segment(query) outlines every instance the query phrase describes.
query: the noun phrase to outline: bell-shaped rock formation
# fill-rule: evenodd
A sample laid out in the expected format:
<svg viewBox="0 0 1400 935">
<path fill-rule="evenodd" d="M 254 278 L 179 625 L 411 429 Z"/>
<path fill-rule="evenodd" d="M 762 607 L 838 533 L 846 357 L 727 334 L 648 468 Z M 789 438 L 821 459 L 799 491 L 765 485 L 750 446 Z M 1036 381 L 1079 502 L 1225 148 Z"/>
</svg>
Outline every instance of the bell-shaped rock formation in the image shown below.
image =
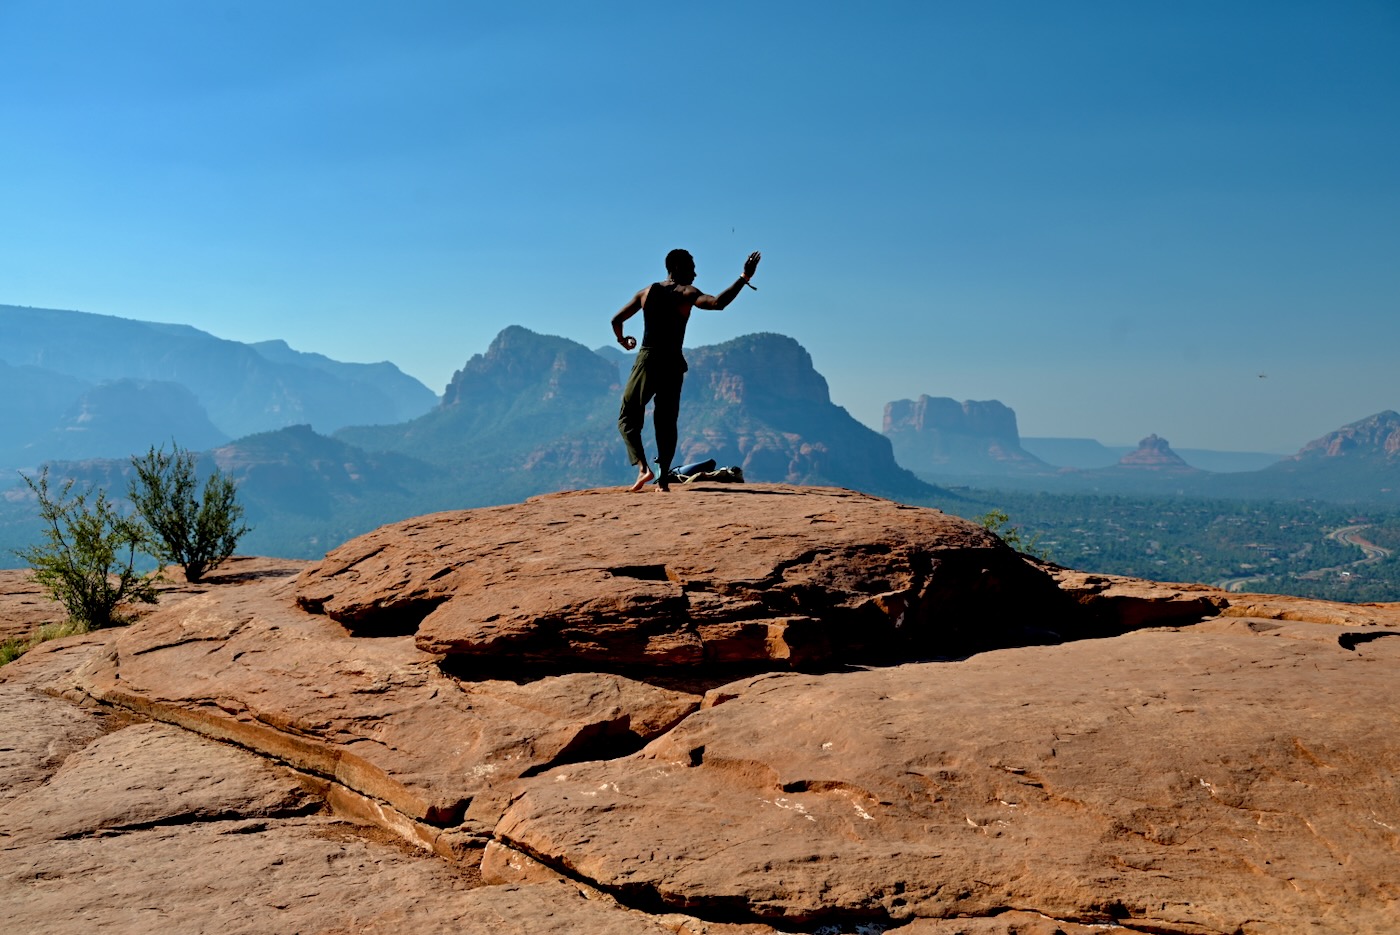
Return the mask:
<svg viewBox="0 0 1400 935">
<path fill-rule="evenodd" d="M 1158 436 L 1154 433 L 1141 440 L 1137 449 L 1122 456 L 1115 470 L 1152 471 L 1167 473 L 1194 473 L 1198 471 L 1172 450 L 1167 440 Z"/>
</svg>

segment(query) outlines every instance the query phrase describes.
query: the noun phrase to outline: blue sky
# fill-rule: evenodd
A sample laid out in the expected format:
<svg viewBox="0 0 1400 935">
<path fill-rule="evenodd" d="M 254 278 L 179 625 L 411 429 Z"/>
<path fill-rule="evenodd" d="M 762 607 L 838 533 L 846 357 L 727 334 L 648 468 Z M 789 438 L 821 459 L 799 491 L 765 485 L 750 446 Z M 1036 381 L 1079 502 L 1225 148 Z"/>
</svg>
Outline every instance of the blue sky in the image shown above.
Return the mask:
<svg viewBox="0 0 1400 935">
<path fill-rule="evenodd" d="M 709 344 L 758 330 L 792 335 L 810 351 L 838 403 L 877 429 L 886 401 L 927 395 L 1000 400 L 1017 410 L 1022 435 L 1085 436 L 1120 445 L 1157 432 L 1177 447 L 1292 452 L 1314 436 L 1400 403 L 1400 5 L 1391 0 L 826 3 L 568 3 L 0 0 L 0 302 L 186 323 L 237 341 L 276 338 L 347 361 L 391 360 L 436 390 L 509 323 L 599 346 L 611 342 L 609 318 L 637 288 L 663 275 L 661 257 L 674 245 L 693 250 L 702 289 L 719 292 L 754 248 L 766 256 L 755 285 L 725 312 L 692 317 L 689 344 Z"/>
</svg>

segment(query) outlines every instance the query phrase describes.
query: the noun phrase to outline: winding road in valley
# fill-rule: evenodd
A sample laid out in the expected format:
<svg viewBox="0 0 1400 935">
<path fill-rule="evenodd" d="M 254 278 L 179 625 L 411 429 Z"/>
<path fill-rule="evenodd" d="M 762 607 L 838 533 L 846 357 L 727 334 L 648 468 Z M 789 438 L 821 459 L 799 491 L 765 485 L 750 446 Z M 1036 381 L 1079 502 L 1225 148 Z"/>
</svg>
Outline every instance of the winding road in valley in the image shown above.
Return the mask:
<svg viewBox="0 0 1400 935">
<path fill-rule="evenodd" d="M 1361 537 L 1360 533 L 1369 527 L 1365 525 L 1357 525 L 1339 528 L 1328 534 L 1327 538 L 1343 544 L 1355 546 L 1363 551 L 1365 558 L 1351 564 L 1358 565 L 1375 563 L 1383 560 L 1391 555 L 1391 550 L 1376 545 L 1368 540 Z"/>
<path fill-rule="evenodd" d="M 1302 578 L 1320 578 L 1328 574 L 1340 573 L 1348 568 L 1377 563 L 1391 556 L 1392 550 L 1377 545 L 1360 535 L 1369 525 L 1362 524 L 1338 528 L 1324 537 L 1342 544 L 1353 546 L 1362 550 L 1364 557 L 1349 564 L 1311 570 L 1298 576 Z M 1213 585 L 1227 591 L 1236 592 L 1242 591 L 1251 585 L 1266 583 L 1273 576 L 1266 574 L 1262 575 L 1258 574 L 1216 581 Z"/>
</svg>

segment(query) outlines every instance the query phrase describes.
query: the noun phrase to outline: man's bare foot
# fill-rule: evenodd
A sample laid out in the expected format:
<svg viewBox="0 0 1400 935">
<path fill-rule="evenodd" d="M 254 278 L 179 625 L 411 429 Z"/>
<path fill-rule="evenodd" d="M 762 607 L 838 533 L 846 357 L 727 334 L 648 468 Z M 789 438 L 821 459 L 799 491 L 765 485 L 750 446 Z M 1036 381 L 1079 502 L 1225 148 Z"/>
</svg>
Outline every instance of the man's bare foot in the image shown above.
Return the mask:
<svg viewBox="0 0 1400 935">
<path fill-rule="evenodd" d="M 653 480 L 655 476 L 651 470 L 645 466 L 643 466 L 636 481 L 628 490 L 628 492 L 638 492 L 642 491 L 646 484 Z"/>
</svg>

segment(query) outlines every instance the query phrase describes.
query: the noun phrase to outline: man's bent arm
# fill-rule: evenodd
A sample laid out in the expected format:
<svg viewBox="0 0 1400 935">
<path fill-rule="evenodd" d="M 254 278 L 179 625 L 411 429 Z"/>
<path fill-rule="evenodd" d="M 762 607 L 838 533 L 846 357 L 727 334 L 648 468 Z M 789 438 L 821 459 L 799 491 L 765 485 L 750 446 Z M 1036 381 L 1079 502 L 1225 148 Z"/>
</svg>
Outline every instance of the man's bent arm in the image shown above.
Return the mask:
<svg viewBox="0 0 1400 935">
<path fill-rule="evenodd" d="M 643 289 L 636 294 L 633 298 L 614 315 L 611 322 L 617 343 L 627 346 L 627 342 L 623 334 L 623 323 L 636 314 L 642 307 L 645 295 L 647 290 Z"/>
</svg>

